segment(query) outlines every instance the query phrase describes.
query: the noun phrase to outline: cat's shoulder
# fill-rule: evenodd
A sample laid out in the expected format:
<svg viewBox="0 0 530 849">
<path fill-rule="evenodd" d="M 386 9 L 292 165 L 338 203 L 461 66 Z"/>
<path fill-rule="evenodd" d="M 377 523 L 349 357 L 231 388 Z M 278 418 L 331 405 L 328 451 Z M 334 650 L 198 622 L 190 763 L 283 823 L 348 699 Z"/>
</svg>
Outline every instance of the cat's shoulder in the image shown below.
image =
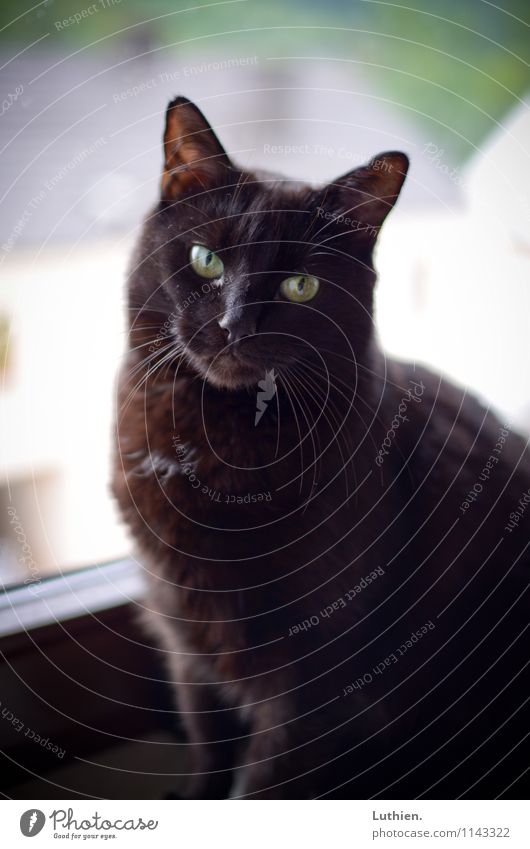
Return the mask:
<svg viewBox="0 0 530 849">
<path fill-rule="evenodd" d="M 436 456 L 443 456 L 447 460 L 464 461 L 468 468 L 487 461 L 488 457 L 493 456 L 516 471 L 516 476 L 530 477 L 530 454 L 525 439 L 493 407 L 486 404 L 471 389 L 460 386 L 448 378 L 420 365 L 392 360 L 386 360 L 382 394 L 386 419 L 394 411 L 405 405 L 407 420 L 400 432 L 400 442 L 405 441 L 418 459 L 431 460 Z"/>
</svg>

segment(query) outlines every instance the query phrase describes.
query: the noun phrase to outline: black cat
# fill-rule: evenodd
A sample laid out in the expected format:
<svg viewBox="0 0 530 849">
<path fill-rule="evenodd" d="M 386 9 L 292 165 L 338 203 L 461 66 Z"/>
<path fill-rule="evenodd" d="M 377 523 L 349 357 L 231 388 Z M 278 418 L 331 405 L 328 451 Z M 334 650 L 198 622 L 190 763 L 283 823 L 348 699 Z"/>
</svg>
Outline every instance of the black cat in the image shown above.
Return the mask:
<svg viewBox="0 0 530 849">
<path fill-rule="evenodd" d="M 198 108 L 182 97 L 169 104 L 164 140 L 165 161 L 160 200 L 145 222 L 128 283 L 129 351 L 120 379 L 114 490 L 150 582 L 147 623 L 165 650 L 192 756 L 187 794 L 197 797 L 242 796 L 253 798 L 511 796 L 521 792 L 528 647 L 526 596 L 530 532 L 530 457 L 523 440 L 464 392 L 424 368 L 387 360 L 374 342 L 372 253 L 379 229 L 401 190 L 409 162 L 403 153 L 386 153 L 318 190 L 271 174 L 244 172 L 233 164 Z"/>
</svg>

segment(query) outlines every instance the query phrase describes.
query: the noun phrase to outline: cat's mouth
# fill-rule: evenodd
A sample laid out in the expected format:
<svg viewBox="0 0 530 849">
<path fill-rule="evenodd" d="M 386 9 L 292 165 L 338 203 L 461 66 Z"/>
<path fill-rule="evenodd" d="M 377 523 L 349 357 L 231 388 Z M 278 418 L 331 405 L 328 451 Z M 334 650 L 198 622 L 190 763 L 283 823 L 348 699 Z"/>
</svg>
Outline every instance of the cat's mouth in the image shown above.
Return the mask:
<svg viewBox="0 0 530 849">
<path fill-rule="evenodd" d="M 217 388 L 235 390 L 255 386 L 259 380 L 263 378 L 266 368 L 263 362 L 258 362 L 252 359 L 237 346 L 231 346 L 212 356 L 197 353 L 189 349 L 187 353 L 192 364 L 199 374 L 213 386 Z"/>
</svg>

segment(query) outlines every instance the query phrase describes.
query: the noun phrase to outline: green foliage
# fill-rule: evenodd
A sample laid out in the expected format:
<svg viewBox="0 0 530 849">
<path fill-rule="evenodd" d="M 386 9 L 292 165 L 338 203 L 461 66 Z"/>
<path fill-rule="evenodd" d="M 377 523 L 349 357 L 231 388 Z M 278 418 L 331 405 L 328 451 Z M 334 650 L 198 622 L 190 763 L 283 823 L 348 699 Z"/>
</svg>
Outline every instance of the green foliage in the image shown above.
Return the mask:
<svg viewBox="0 0 530 849">
<path fill-rule="evenodd" d="M 86 51 L 126 49 L 138 53 L 166 46 L 189 60 L 190 55 L 211 53 L 214 58 L 256 54 L 262 57 L 315 56 L 344 61 L 343 67 L 353 86 L 365 83 L 370 91 L 405 109 L 410 119 L 422 124 L 434 140 L 458 160 L 465 159 L 526 92 L 530 85 L 528 25 L 524 21 L 527 5 L 523 0 L 510 0 L 501 7 L 479 0 L 411 0 L 403 5 L 377 0 L 271 0 L 218 3 L 193 0 L 95 0 L 96 11 L 65 27 L 56 24 L 92 5 L 81 0 L 49 0 L 23 15 L 20 0 L 3 0 L 0 40 L 7 55 L 48 33 L 38 49 L 76 50 L 85 47 Z"/>
</svg>

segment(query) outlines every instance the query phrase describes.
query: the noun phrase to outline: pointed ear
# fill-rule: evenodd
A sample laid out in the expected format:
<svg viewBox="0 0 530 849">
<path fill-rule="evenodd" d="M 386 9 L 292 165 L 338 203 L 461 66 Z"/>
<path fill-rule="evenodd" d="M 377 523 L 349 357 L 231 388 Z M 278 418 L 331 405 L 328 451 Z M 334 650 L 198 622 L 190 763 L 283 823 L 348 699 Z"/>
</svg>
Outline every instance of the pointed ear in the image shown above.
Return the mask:
<svg viewBox="0 0 530 849">
<path fill-rule="evenodd" d="M 184 97 L 177 97 L 169 103 L 166 114 L 166 124 L 163 138 L 164 156 L 164 167 L 161 186 L 162 199 L 175 199 L 184 192 L 195 189 L 200 192 L 221 183 L 228 169 L 233 167 L 226 153 L 209 124 L 198 108 Z"/>
<path fill-rule="evenodd" d="M 367 164 L 348 173 L 327 188 L 326 196 L 333 199 L 333 205 L 341 208 L 341 214 L 350 218 L 352 223 L 357 223 L 359 232 L 365 231 L 374 238 L 398 197 L 406 176 L 409 164 L 408 158 L 404 153 L 391 151 L 382 153 L 375 157 Z"/>
</svg>

